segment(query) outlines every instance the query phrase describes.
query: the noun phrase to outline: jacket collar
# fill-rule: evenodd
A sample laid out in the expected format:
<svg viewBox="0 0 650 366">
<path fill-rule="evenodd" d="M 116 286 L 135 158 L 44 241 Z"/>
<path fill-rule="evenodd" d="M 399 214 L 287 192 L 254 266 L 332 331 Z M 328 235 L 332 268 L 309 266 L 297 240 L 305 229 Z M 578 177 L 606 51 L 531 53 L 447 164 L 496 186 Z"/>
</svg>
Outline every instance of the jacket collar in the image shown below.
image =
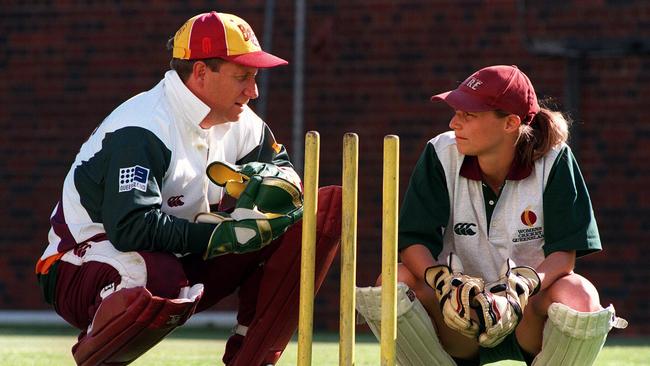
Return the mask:
<svg viewBox="0 0 650 366">
<path fill-rule="evenodd" d="M 459 173 L 462 176 L 468 179 L 482 181 L 482 173 L 476 156 L 465 156 Z M 515 158 L 506 177 L 506 180 L 522 180 L 528 177 L 532 172 L 532 166 L 522 166 Z"/>
<path fill-rule="evenodd" d="M 170 104 L 173 114 L 186 125 L 190 126 L 192 130 L 198 129 L 204 131 L 199 125 L 208 114 L 210 112 L 210 108 L 188 89 L 174 70 L 170 70 L 165 73 L 164 80 L 164 92 Z"/>
</svg>

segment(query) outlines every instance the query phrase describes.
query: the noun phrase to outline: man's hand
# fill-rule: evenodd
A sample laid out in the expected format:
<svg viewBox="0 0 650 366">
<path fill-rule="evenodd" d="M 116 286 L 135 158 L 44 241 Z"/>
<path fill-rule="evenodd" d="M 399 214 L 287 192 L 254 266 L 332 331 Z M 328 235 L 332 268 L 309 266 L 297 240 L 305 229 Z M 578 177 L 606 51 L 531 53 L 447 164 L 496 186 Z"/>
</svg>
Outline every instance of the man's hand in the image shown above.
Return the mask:
<svg viewBox="0 0 650 366">
<path fill-rule="evenodd" d="M 263 214 L 258 211 L 244 208 L 236 208 L 232 214 L 220 213 L 202 213 L 196 216 L 195 222 L 213 223 L 217 224 L 210 238 L 203 258 L 208 259 L 230 253 L 245 253 L 261 249 L 283 234 L 290 226 L 302 218 L 302 206 L 286 215 L 270 214 Z"/>
<path fill-rule="evenodd" d="M 501 269 L 499 280 L 485 286 L 485 290 L 474 299 L 480 306 L 478 313 L 481 325 L 481 333 L 478 338 L 480 346 L 491 348 L 501 343 L 506 336 L 513 332 L 521 320 L 525 308 L 528 302 L 529 297 L 538 292 L 540 287 L 540 279 L 537 273 L 533 268 L 525 266 L 518 266 L 509 258 Z"/>
<path fill-rule="evenodd" d="M 269 163 L 257 162 L 250 162 L 245 164 L 241 165 L 241 173 L 249 177 L 255 175 L 259 175 L 263 177 L 279 177 L 288 180 L 288 178 L 284 172 L 277 166 L 273 164 Z"/>
<path fill-rule="evenodd" d="M 249 208 L 256 207 L 260 212 L 275 213 L 288 213 L 302 206 L 303 197 L 300 187 L 290 180 L 290 177 L 274 164 L 254 162 L 239 166 L 221 162 L 212 162 L 207 169 L 207 175 L 212 182 L 225 188 L 226 193 L 236 199 L 241 200 L 243 195 L 252 203 Z"/>
<path fill-rule="evenodd" d="M 285 180 L 298 187 L 299 182 L 295 182 L 291 175 L 286 173 L 282 168 L 270 163 L 252 162 L 241 165 L 236 165 L 221 161 L 216 161 L 209 164 L 206 171 L 207 176 L 213 183 L 226 188 L 229 195 L 237 199 L 239 195 L 243 190 L 247 182 L 252 176 L 257 175 L 263 178 L 272 177 L 280 178 Z"/>
<path fill-rule="evenodd" d="M 484 287 L 484 281 L 480 278 L 474 277 L 462 274 L 463 268 L 459 257 L 452 253 L 450 253 L 448 258 L 447 265 L 439 265 L 427 268 L 425 272 L 425 282 L 434 289 L 441 308 L 445 323 L 452 329 L 470 338 L 476 338 L 479 332 L 479 325 L 470 317 L 471 313 L 471 305 L 475 296 L 483 291 Z"/>
<path fill-rule="evenodd" d="M 217 224 L 210 238 L 204 257 L 206 259 L 229 253 L 244 253 L 261 249 L 280 236 L 293 224 L 302 218 L 303 209 L 301 200 L 295 205 L 280 205 L 287 202 L 287 197 L 280 197 L 280 203 L 273 200 L 278 197 L 271 194 L 285 191 L 272 185 L 264 186 L 262 177 L 258 175 L 253 175 L 246 187 L 237 200 L 235 208 L 231 214 L 223 213 L 201 213 L 195 218 L 195 222 L 205 222 Z M 265 207 L 271 207 L 283 212 L 265 213 L 258 210 L 260 204 Z M 268 190 L 264 194 L 264 189 Z"/>
<path fill-rule="evenodd" d="M 303 203 L 303 197 L 300 189 L 288 181 L 277 177 L 262 177 L 258 175 L 253 175 L 250 178 L 244 190 L 238 197 L 236 207 L 253 208 L 265 213 L 286 214 L 302 207 Z"/>
</svg>

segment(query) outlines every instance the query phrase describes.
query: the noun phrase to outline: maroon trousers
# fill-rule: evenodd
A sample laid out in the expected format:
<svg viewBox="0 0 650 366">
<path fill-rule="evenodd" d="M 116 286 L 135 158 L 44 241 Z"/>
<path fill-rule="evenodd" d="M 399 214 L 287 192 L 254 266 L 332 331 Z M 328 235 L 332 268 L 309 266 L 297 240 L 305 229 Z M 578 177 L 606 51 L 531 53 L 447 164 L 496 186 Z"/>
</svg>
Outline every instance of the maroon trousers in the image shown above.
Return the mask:
<svg viewBox="0 0 650 366">
<path fill-rule="evenodd" d="M 224 358 L 224 363 L 236 365 L 256 365 L 276 362 L 297 327 L 298 313 L 301 234 L 302 224 L 298 223 L 290 228 L 284 235 L 259 251 L 243 254 L 228 254 L 205 261 L 198 255 L 191 255 L 179 259 L 172 254 L 159 252 L 139 252 L 146 264 L 146 287 L 153 295 L 168 298 L 176 298 L 181 288 L 192 284 L 203 283 L 205 290 L 196 311 L 203 311 L 238 290 L 239 305 L 237 319 L 239 324 L 250 327 L 246 337 L 235 335 L 229 340 Z M 121 277 L 117 269 L 107 263 L 87 262 L 79 266 L 62 261 L 58 264 L 56 291 L 54 304 L 56 312 L 74 326 L 82 330 L 80 338 L 84 336 L 102 299 L 100 293 L 105 288 L 120 285 Z M 316 290 L 320 287 L 337 251 L 340 240 L 341 212 L 341 188 L 336 186 L 319 189 L 319 206 L 317 227 Z"/>
<path fill-rule="evenodd" d="M 146 262 L 147 279 L 146 288 L 155 296 L 172 299 L 177 297 L 181 288 L 190 284 L 204 283 L 205 291 L 196 312 L 207 309 L 235 291 L 240 287 L 240 296 L 249 297 L 255 284 L 261 276 L 263 264 L 279 246 L 282 240 L 278 240 L 259 251 L 250 253 L 225 255 L 205 261 L 198 255 L 192 255 L 178 259 L 173 254 L 158 252 L 139 252 Z M 74 326 L 83 330 L 90 325 L 95 312 L 101 302 L 100 291 L 109 286 L 116 286 L 122 281 L 117 269 L 107 263 L 95 262 L 84 263 L 80 266 L 61 261 L 58 265 L 56 291 L 54 306 L 57 313 Z M 293 227 L 300 227 L 299 223 Z"/>
</svg>

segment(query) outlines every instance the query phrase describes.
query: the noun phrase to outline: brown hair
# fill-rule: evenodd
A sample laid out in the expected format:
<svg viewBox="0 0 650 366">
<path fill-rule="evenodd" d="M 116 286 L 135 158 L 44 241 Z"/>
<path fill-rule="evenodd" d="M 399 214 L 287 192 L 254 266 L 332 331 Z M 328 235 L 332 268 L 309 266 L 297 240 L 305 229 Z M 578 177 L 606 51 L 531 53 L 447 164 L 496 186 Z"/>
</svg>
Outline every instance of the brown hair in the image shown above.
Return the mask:
<svg viewBox="0 0 650 366">
<path fill-rule="evenodd" d="M 211 71 L 215 72 L 219 71 L 221 64 L 225 62 L 225 61 L 219 58 L 212 58 L 202 59 L 188 60 L 173 58 L 170 62 L 170 68 L 176 71 L 183 82 L 186 82 L 190 75 L 192 71 L 194 65 L 197 61 L 201 61 L 205 63 Z M 167 42 L 167 49 L 171 51 L 173 48 L 174 39 L 172 36 Z"/>
<path fill-rule="evenodd" d="M 531 166 L 538 159 L 542 157 L 550 151 L 554 147 L 569 140 L 569 128 L 571 121 L 566 115 L 561 112 L 550 109 L 551 101 L 547 99 L 539 102 L 540 106 L 540 110 L 529 124 L 521 124 L 519 130 L 519 135 L 516 144 L 516 157 L 521 165 L 526 166 Z M 500 117 L 505 117 L 511 113 L 496 110 L 496 114 Z"/>
</svg>

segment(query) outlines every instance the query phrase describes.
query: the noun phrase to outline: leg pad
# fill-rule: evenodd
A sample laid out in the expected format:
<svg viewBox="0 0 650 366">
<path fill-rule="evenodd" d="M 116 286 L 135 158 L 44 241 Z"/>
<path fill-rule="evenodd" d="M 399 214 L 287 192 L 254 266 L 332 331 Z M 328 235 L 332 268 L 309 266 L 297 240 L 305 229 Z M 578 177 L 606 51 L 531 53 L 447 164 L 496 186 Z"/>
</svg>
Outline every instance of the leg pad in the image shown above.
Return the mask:
<svg viewBox="0 0 650 366">
<path fill-rule="evenodd" d="M 174 329 L 183 324 L 192 315 L 203 292 L 203 285 L 199 284 L 191 288 L 186 287 L 181 290 L 180 299 L 166 299 L 154 296 L 144 287 L 138 287 L 125 289 L 115 292 L 102 301 L 86 334 L 82 336 L 72 350 L 76 364 L 85 366 L 96 365 L 126 365 L 136 359 L 159 342 Z"/>
<path fill-rule="evenodd" d="M 298 223 L 291 228 L 280 238 L 282 242 L 264 266 L 264 271 L 257 298 L 255 315 L 244 337 L 239 334 L 233 335 L 227 344 L 227 348 L 223 360 L 229 366 L 254 366 L 275 364 L 296 330 L 298 322 L 300 278 L 301 230 L 302 224 Z M 338 185 L 319 188 L 318 202 L 315 277 L 315 291 L 320 288 L 338 250 L 340 241 L 341 219 L 341 189 Z"/>
<path fill-rule="evenodd" d="M 580 312 L 560 303 L 552 303 L 548 310 L 548 318 L 544 328 L 542 349 L 534 360 L 532 365 L 559 365 L 590 366 L 594 363 L 605 342 L 608 333 L 613 327 L 620 328 L 625 328 L 628 322 L 623 319 L 616 317 L 613 305 L 596 312 Z"/>
<path fill-rule="evenodd" d="M 442 348 L 431 320 L 428 314 L 413 292 L 403 283 L 398 283 L 397 292 L 397 326 L 396 357 L 398 365 L 407 366 L 431 365 L 436 366 L 455 366 L 456 364 L 449 354 Z M 360 315 L 364 317 L 370 328 L 378 339 L 380 338 L 381 315 L 381 287 L 368 287 L 364 288 L 357 288 L 356 292 L 357 302 L 356 308 Z"/>
</svg>

